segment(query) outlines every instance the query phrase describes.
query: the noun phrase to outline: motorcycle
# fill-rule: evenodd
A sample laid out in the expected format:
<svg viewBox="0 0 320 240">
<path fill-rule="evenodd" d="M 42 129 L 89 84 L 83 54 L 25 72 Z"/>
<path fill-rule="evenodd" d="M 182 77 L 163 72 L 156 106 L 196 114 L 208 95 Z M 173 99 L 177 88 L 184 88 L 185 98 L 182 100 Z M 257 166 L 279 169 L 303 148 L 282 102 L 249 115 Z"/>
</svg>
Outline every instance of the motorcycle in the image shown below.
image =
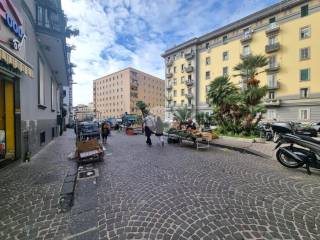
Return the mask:
<svg viewBox="0 0 320 240">
<path fill-rule="evenodd" d="M 259 133 L 260 131 L 260 136 L 261 138 L 265 138 L 267 142 L 268 141 L 271 141 L 273 138 L 273 133 L 270 123 L 263 123 L 258 126 Z"/>
<path fill-rule="evenodd" d="M 274 150 L 277 150 L 276 157 L 279 162 L 284 166 L 290 168 L 297 168 L 305 166 L 309 175 L 311 174 L 310 168 L 320 169 L 320 142 L 310 137 L 302 135 L 298 135 L 293 133 L 290 124 L 286 123 L 276 123 L 271 125 L 273 130 L 279 137 L 277 141 L 277 144 Z M 282 147 L 280 147 L 284 144 L 290 144 Z"/>
</svg>

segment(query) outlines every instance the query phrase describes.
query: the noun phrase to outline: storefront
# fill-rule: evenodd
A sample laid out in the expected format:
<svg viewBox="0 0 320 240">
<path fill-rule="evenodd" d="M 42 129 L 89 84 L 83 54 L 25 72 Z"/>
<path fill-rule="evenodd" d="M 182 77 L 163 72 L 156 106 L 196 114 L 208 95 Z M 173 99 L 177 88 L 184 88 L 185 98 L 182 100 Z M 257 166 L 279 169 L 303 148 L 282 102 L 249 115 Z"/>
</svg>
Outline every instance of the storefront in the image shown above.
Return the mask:
<svg viewBox="0 0 320 240">
<path fill-rule="evenodd" d="M 14 109 L 14 84 L 13 80 L 7 79 L 4 74 L 0 72 L 0 160 L 5 159 L 15 159 L 15 123 L 14 114 L 15 116 Z"/>
</svg>

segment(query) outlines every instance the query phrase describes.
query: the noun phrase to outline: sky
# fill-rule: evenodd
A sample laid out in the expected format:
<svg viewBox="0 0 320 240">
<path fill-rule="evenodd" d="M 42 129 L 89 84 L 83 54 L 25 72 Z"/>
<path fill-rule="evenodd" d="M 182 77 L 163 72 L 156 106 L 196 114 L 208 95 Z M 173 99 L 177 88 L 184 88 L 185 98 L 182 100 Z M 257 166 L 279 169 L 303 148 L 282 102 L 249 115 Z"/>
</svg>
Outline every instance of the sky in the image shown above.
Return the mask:
<svg viewBox="0 0 320 240">
<path fill-rule="evenodd" d="M 62 7 L 68 19 L 68 25 L 79 29 L 79 36 L 68 39 L 67 43 L 77 47 L 71 54 L 71 62 L 77 66 L 74 70 L 73 82 L 78 83 L 73 85 L 74 100 L 72 104 L 87 104 L 93 101 L 93 80 L 103 76 L 127 67 L 132 67 L 164 79 L 165 71 L 164 59 L 160 55 L 166 50 L 192 38 L 200 36 L 257 11 L 279 1 L 274 0 L 158 0 L 62 0 Z"/>
</svg>

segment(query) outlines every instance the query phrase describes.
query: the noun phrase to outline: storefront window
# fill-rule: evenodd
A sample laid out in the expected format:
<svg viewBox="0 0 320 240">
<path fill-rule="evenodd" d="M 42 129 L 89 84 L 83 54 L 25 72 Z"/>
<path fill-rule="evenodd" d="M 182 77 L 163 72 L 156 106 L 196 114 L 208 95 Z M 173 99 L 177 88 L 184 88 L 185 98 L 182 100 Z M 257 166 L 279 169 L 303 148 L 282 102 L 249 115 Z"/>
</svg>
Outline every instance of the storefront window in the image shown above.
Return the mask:
<svg viewBox="0 0 320 240">
<path fill-rule="evenodd" d="M 5 146 L 5 109 L 4 102 L 5 104 L 4 93 L 4 81 L 0 80 L 0 159 L 4 159 L 6 151 Z"/>
</svg>

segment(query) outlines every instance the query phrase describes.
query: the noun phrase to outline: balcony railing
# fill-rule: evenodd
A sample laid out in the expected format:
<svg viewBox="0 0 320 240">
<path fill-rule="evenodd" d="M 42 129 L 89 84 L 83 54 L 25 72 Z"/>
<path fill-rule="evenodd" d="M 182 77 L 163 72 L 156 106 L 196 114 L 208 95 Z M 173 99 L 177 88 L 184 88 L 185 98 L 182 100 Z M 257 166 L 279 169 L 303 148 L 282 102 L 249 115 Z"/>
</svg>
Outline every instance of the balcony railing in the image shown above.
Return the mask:
<svg viewBox="0 0 320 240">
<path fill-rule="evenodd" d="M 184 95 L 186 96 L 185 97 L 189 99 L 193 98 L 193 94 L 192 93 L 188 93 Z"/>
<path fill-rule="evenodd" d="M 193 66 L 189 66 L 185 67 L 186 74 L 187 73 L 189 73 L 193 72 Z"/>
<path fill-rule="evenodd" d="M 245 44 L 251 41 L 252 39 L 252 33 L 244 33 L 242 37 L 241 36 L 241 40 L 240 40 L 242 44 Z"/>
<path fill-rule="evenodd" d="M 264 101 L 264 105 L 267 106 L 280 106 L 281 104 L 281 103 L 280 99 L 267 99 Z"/>
<path fill-rule="evenodd" d="M 269 72 L 275 72 L 279 70 L 280 68 L 280 64 L 276 63 L 274 64 L 270 64 L 266 67 L 266 71 Z"/>
<path fill-rule="evenodd" d="M 251 54 L 250 52 L 248 53 L 244 53 L 240 54 L 240 59 L 242 59 L 242 60 L 252 55 Z"/>
<path fill-rule="evenodd" d="M 167 73 L 166 76 L 166 78 L 172 78 L 173 76 L 173 74 L 171 73 Z"/>
<path fill-rule="evenodd" d="M 278 33 L 280 29 L 280 25 L 279 27 L 278 23 L 274 22 L 275 23 L 271 23 L 268 27 L 266 31 L 266 35 Z"/>
<path fill-rule="evenodd" d="M 184 83 L 189 87 L 193 86 L 194 82 L 193 80 L 189 79 Z"/>
<path fill-rule="evenodd" d="M 172 66 L 173 62 L 173 59 L 169 59 L 171 60 L 167 60 L 166 65 L 167 66 L 169 67 Z"/>
<path fill-rule="evenodd" d="M 173 84 L 169 84 L 166 86 L 167 90 L 171 90 L 173 86 L 171 85 Z"/>
<path fill-rule="evenodd" d="M 38 30 L 45 30 L 49 32 L 53 32 L 63 34 L 65 34 L 66 24 L 66 20 L 62 11 L 62 10 L 53 4 L 45 4 L 44 1 L 37 1 L 36 8 L 36 24 L 38 28 Z"/>
<path fill-rule="evenodd" d="M 267 86 L 268 90 L 275 90 L 280 88 L 280 84 L 278 81 L 273 83 L 268 83 Z"/>
<path fill-rule="evenodd" d="M 172 95 L 169 95 L 166 97 L 167 101 L 172 101 Z"/>
<path fill-rule="evenodd" d="M 274 44 L 269 44 L 265 46 L 265 49 L 266 53 L 271 53 L 279 50 L 280 48 L 280 43 L 272 43 Z"/>
<path fill-rule="evenodd" d="M 188 52 L 190 53 L 185 53 L 185 55 L 184 55 L 186 60 L 190 60 L 194 57 L 194 53 L 192 52 Z"/>
</svg>

